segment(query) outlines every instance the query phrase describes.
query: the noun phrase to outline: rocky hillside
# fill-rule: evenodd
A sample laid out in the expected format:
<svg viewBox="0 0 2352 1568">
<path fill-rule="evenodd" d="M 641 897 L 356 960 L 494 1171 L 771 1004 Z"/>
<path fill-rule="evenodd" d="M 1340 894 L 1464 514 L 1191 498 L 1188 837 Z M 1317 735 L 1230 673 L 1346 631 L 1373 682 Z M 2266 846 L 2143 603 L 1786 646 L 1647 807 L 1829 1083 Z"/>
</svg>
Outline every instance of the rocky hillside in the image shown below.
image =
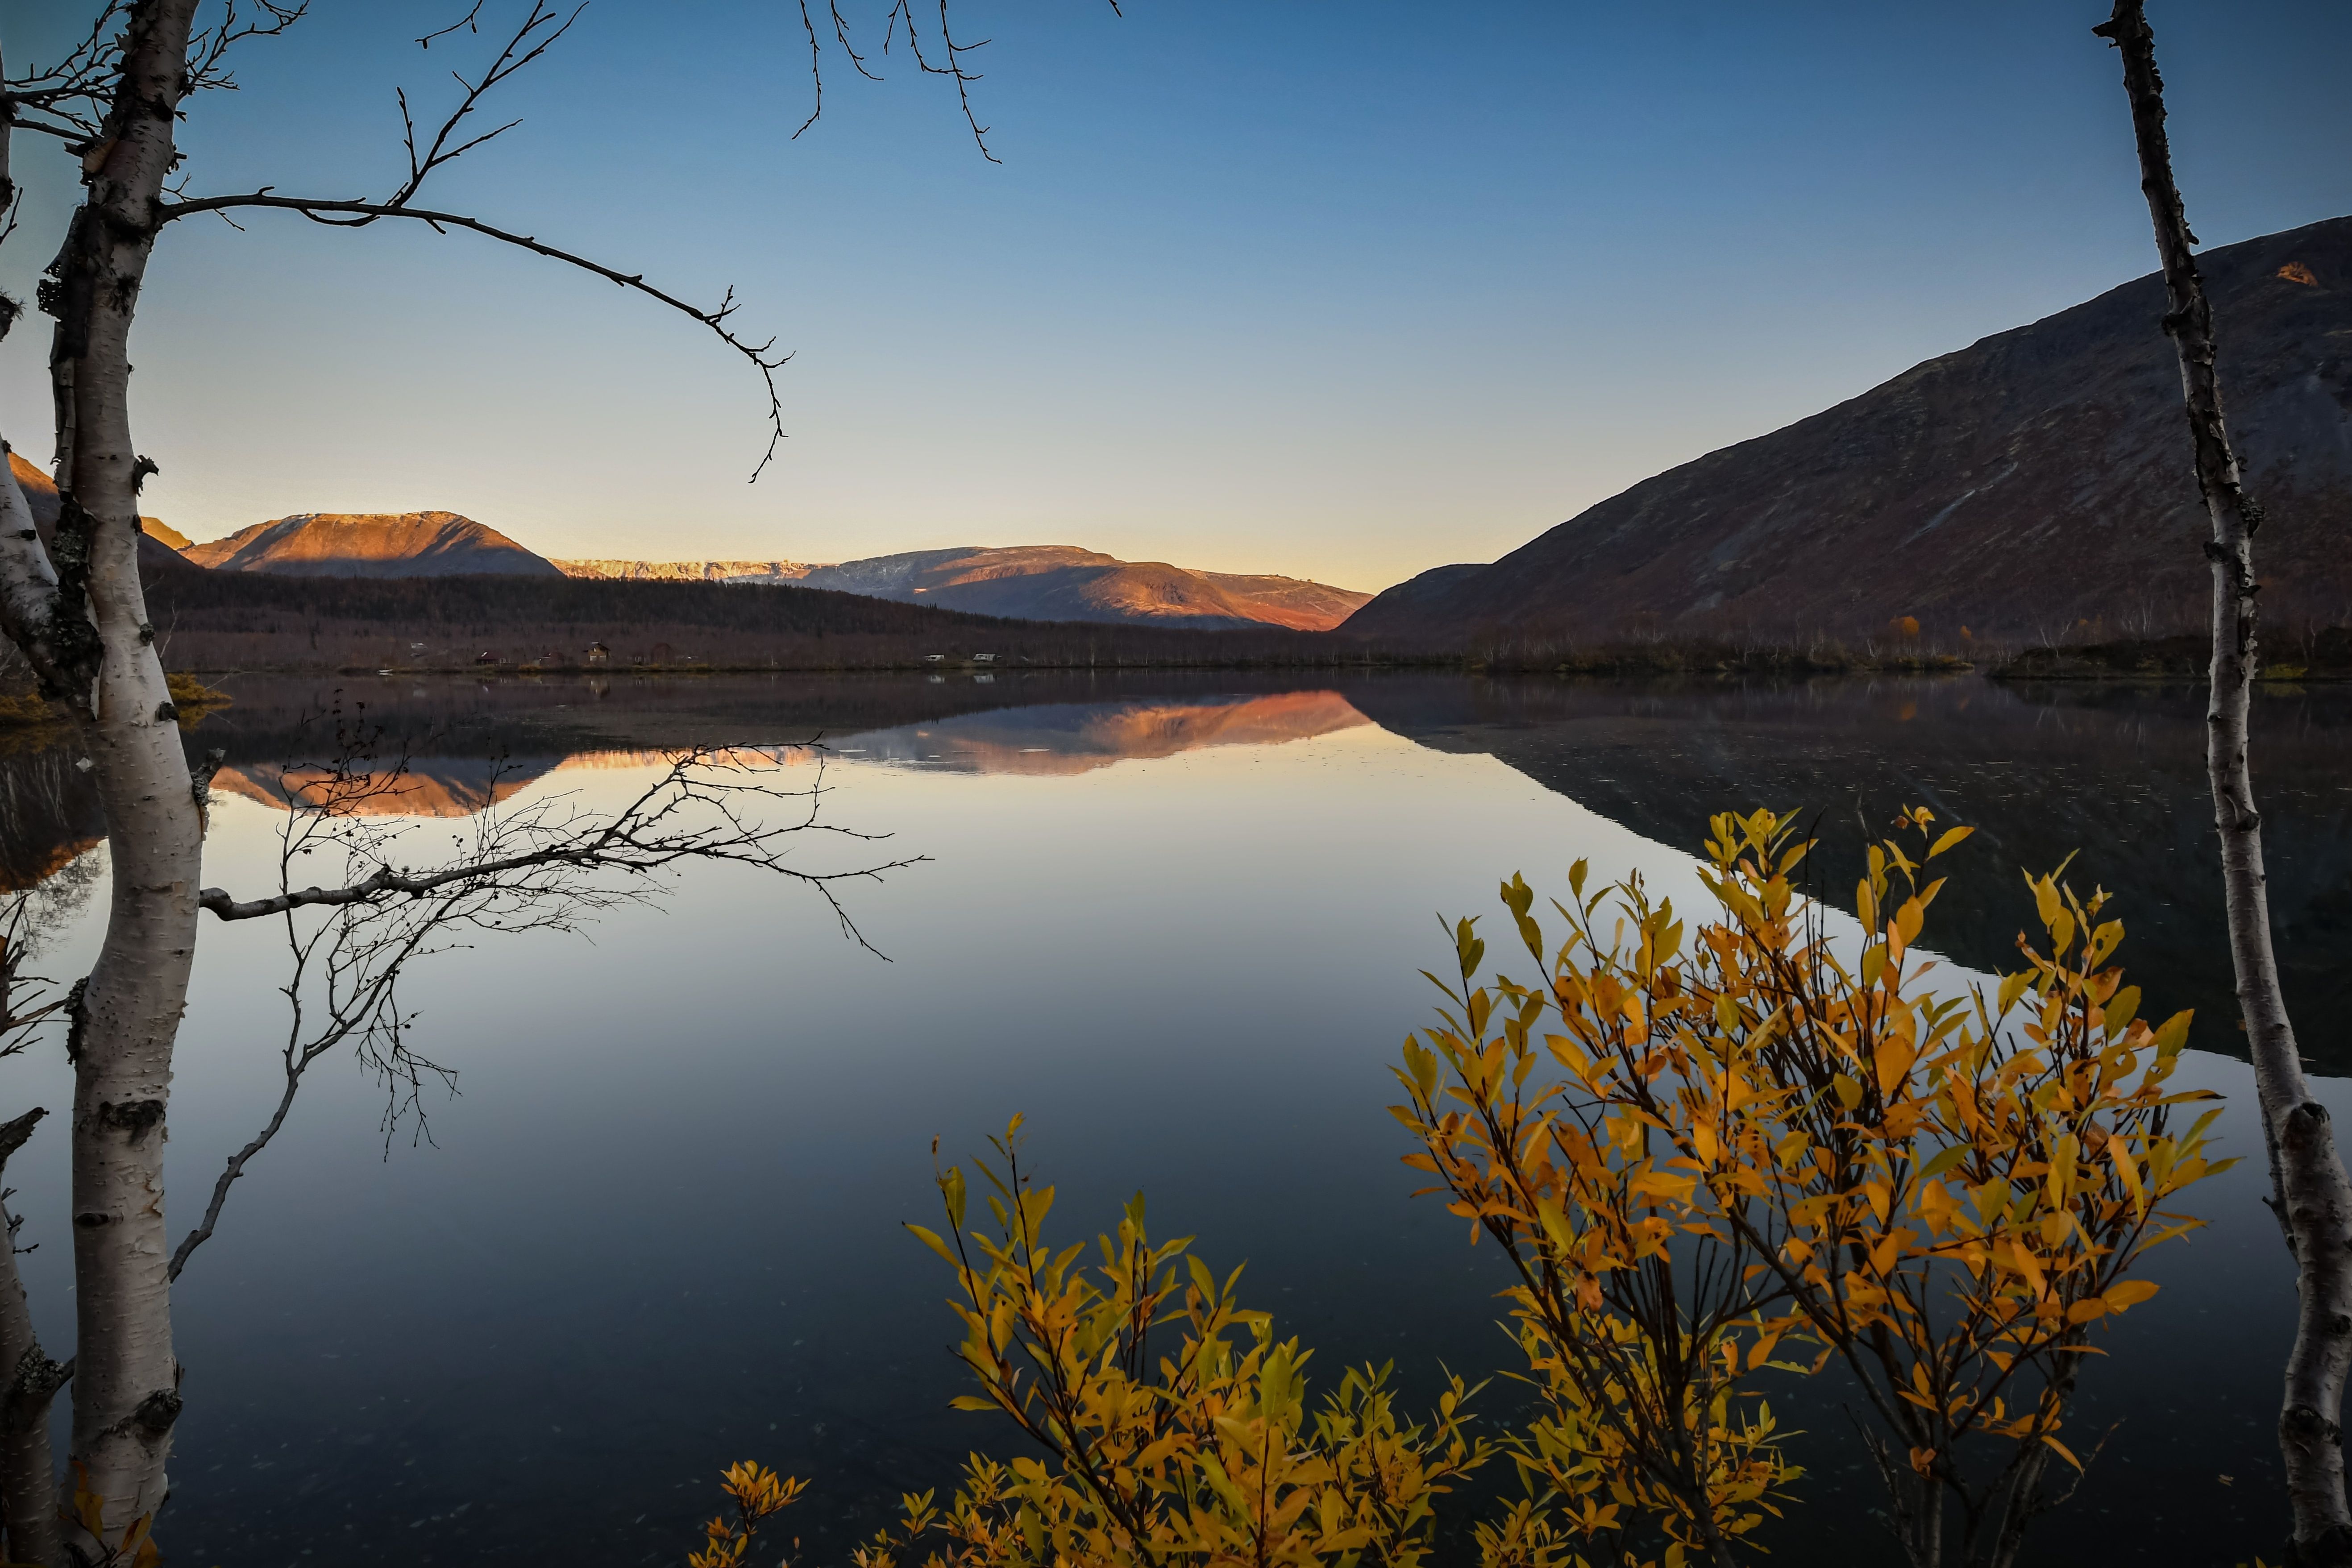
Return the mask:
<svg viewBox="0 0 2352 1568">
<path fill-rule="evenodd" d="M 2025 639 L 2155 635 L 2197 622 L 2205 612 L 2207 525 L 2193 479 L 2173 348 L 2159 328 L 2165 289 L 2151 274 L 2069 310 L 1927 362 L 1830 411 L 1666 472 L 1588 509 L 1485 569 L 1441 568 L 1382 594 L 1347 621 L 1347 632 L 1440 646 L 1591 643 L 1629 638 L 1920 637 L 1949 647 L 1972 635 Z M 2352 617 L 2352 217 L 2204 252 L 2200 261 L 2217 311 L 2222 386 L 2252 491 L 2270 515 L 2257 545 L 2272 624 Z"/>
<path fill-rule="evenodd" d="M 33 512 L 36 528 L 46 543 L 60 512 L 58 493 L 51 475 L 13 450 L 8 455 L 10 470 Z M 153 517 L 141 517 L 142 534 L 140 557 L 144 578 L 184 565 L 177 553 L 190 543 L 186 537 Z"/>
<path fill-rule="evenodd" d="M 716 560 L 654 561 L 627 559 L 551 558 L 553 565 L 569 577 L 631 580 L 697 581 L 773 584 L 799 581 L 814 569 L 810 564 L 782 560 Z"/>
<path fill-rule="evenodd" d="M 1256 622 L 1307 631 L 1323 631 L 1338 626 L 1371 597 L 1368 593 L 1277 575 L 1200 572 L 1200 576 L 1224 592 L 1229 599 L 1244 606 Z"/>
<path fill-rule="evenodd" d="M 1176 626 L 1204 630 L 1230 630 L 1272 626 L 1320 632 L 1336 625 L 1370 596 L 1285 577 L 1204 573 L 1157 562 L 1137 563 L 1075 547 L 1033 546 L 1008 548 L 963 547 L 879 557 L 812 569 L 803 580 L 805 585 L 1008 618 Z"/>
<path fill-rule="evenodd" d="M 486 526 L 453 512 L 432 511 L 404 514 L 299 514 L 250 527 L 226 538 L 193 546 L 183 552 L 189 560 L 211 570 L 304 576 L 402 578 L 487 575 L 553 577 L 562 575 L 555 565 Z"/>
</svg>

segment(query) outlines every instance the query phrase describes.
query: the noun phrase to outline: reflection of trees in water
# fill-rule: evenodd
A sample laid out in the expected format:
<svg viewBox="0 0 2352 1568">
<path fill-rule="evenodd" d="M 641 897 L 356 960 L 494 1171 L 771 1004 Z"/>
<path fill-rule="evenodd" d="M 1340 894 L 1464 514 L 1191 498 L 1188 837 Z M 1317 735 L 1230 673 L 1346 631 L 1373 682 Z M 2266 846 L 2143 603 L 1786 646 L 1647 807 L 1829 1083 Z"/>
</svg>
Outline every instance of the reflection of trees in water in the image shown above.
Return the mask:
<svg viewBox="0 0 2352 1568">
<path fill-rule="evenodd" d="M 0 890 L 0 929 L 8 932 L 10 946 L 18 962 L 39 958 L 57 936 L 81 916 L 100 883 L 104 857 L 97 853 L 82 852 L 31 887 Z"/>
<path fill-rule="evenodd" d="M 13 893 L 35 888 L 56 875 L 104 839 L 104 816 L 90 774 L 76 766 L 79 754 L 66 746 L 14 749 L 0 755 L 0 892 Z"/>
<path fill-rule="evenodd" d="M 2149 993 L 2152 1011 L 2193 1005 L 2200 1014 L 2194 1044 L 2237 1054 L 2236 1013 L 2202 751 L 2203 693 L 2193 688 L 2009 687 L 1956 679 L 1827 682 L 1789 686 L 1478 681 L 1341 685 L 1352 701 L 1382 726 L 1436 749 L 1488 754 L 1644 837 L 1696 852 L 1707 813 L 1763 804 L 1821 810 L 1818 884 L 1844 905 L 1862 871 L 1858 816 L 1875 829 L 1906 801 L 1979 828 L 1935 910 L 1938 942 L 1959 962 L 1991 970 L 2015 967 L 2014 936 L 2029 913 L 2019 869 L 2048 869 L 2078 851 L 2074 877 L 2114 891 L 2129 934 L 2120 959 Z M 2352 695 L 2328 691 L 2269 695 L 2257 704 L 2273 916 L 2289 998 L 2305 1027 L 2305 1049 L 2329 1071 L 2352 1071 L 2352 1038 L 2339 1022 L 2352 1005 L 2352 976 L 2338 956 L 2352 925 L 2352 789 L 2340 766 Z M 1530 880 L 1565 867 L 1528 864 Z"/>
<path fill-rule="evenodd" d="M 1820 883 L 1844 903 L 1860 872 L 1858 811 L 1876 828 L 1898 803 L 1918 802 L 1980 830 L 1937 908 L 1937 931 L 1956 959 L 1985 969 L 2008 967 L 2025 904 L 2019 867 L 2046 868 L 2080 851 L 2079 875 L 2117 892 L 2131 936 L 2122 957 L 2152 997 L 2200 1009 L 2199 1045 L 2231 1049 L 2235 1015 L 2201 757 L 2202 694 L 2193 688 L 2001 687 L 1972 679 L 1837 681 L 1787 685 L 1468 679 L 1452 674 L 1327 675 L 1325 672 L 1010 672 L 992 683 L 868 674 L 654 680 L 591 676 L 490 681 L 231 680 L 236 705 L 205 718 L 188 743 L 227 752 L 218 788 L 281 804 L 304 776 L 285 767 L 331 750 L 333 706 L 410 752 L 418 814 L 463 816 L 595 751 L 828 737 L 885 755 L 960 752 L 950 764 L 1054 774 L 1228 738 L 1255 741 L 1323 733 L 1362 714 L 1392 732 L 1438 750 L 1489 755 L 1649 839 L 1695 850 L 1708 812 L 1759 804 L 1821 810 Z M 2305 1021 L 2307 1051 L 2333 1071 L 2352 1071 L 2352 1039 L 2327 1020 L 2352 1015 L 2352 973 L 2335 960 L 2352 927 L 2352 787 L 2339 768 L 2352 693 L 2317 691 L 2266 696 L 2257 706 L 2274 924 L 2290 999 Z M 0 757 L 0 887 L 33 886 L 102 837 L 97 798 L 64 750 Z M 1564 869 L 1565 845 L 1528 847 L 1529 876 Z M 949 747 L 912 732 L 936 724 L 956 736 Z"/>
</svg>

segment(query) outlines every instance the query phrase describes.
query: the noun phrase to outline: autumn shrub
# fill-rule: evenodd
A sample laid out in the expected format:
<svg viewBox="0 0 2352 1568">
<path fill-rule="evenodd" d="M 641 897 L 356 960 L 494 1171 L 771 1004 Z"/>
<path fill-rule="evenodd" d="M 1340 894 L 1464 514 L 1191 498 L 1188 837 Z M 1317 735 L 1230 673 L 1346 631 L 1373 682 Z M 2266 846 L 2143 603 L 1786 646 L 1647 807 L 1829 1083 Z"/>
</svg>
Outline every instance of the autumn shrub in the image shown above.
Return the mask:
<svg viewBox="0 0 2352 1568">
<path fill-rule="evenodd" d="M 975 1457 L 951 1502 L 909 1497 L 900 1529 L 876 1539 L 857 1557 L 862 1568 L 883 1568 L 928 1547 L 926 1561 L 964 1568 L 1053 1564 L 1379 1563 L 1410 1568 L 1429 1559 L 1435 1499 L 1486 1460 L 1490 1447 L 1466 1435 L 1468 1387 L 1455 1378 L 1425 1423 L 1401 1415 L 1384 1367 L 1348 1368 L 1320 1402 L 1308 1400 L 1305 1372 L 1312 1353 L 1273 1334 L 1271 1316 L 1238 1304 L 1238 1268 L 1220 1279 L 1183 1239 L 1152 1242 L 1140 1194 L 1127 1206 L 1115 1234 L 1097 1237 L 1090 1267 L 1084 1242 L 1055 1249 L 1044 1238 L 1055 1194 L 1021 1170 L 1019 1118 L 994 1143 L 1002 1166 L 979 1163 L 991 1227 L 966 1225 L 967 1181 L 959 1166 L 939 1176 L 947 1233 L 908 1228 L 955 1271 L 964 1337 L 957 1351 L 981 1389 L 954 1401 L 960 1408 L 1000 1411 L 1045 1453 L 1002 1462 Z"/>
<path fill-rule="evenodd" d="M 2132 1273 L 2147 1249 L 2200 1223 L 2168 1206 L 2228 1162 L 2208 1158 L 2209 1092 L 2168 1090 L 2189 1015 L 2149 1024 L 2113 958 L 2124 935 L 2102 892 L 2079 896 L 2058 873 L 2027 878 L 2040 936 L 2018 939 L 2023 967 L 1989 988 L 1939 968 L 1920 944 L 1941 883 L 1927 868 L 1969 837 L 1914 810 L 1869 854 L 1850 921 L 1802 885 L 1809 848 L 1786 815 L 1716 817 L 1700 874 L 1713 907 L 1696 927 L 1636 875 L 1596 888 L 1580 861 L 1546 917 L 1520 876 L 1500 893 L 1532 971 L 1490 974 L 1475 919 L 1457 922 L 1440 1020 L 1405 1043 L 1397 1115 L 1450 1208 L 1511 1263 L 1507 1300 L 1532 1414 L 1495 1437 L 1474 1436 L 1460 1378 L 1418 1422 L 1398 1412 L 1384 1368 L 1349 1368 L 1318 1403 L 1307 1395 L 1307 1353 L 1180 1241 L 1151 1242 L 1139 1194 L 1094 1250 L 1045 1240 L 1054 1194 L 1021 1170 L 1018 1118 L 980 1169 L 991 1225 L 969 1226 L 963 1171 L 939 1173 L 945 1231 L 909 1228 L 955 1274 L 961 1357 L 979 1387 L 954 1403 L 1006 1417 L 1040 1452 L 971 1461 L 952 1501 L 909 1494 L 900 1521 L 854 1554 L 861 1568 L 1043 1568 L 1046 1564 L 1418 1564 L 1431 1560 L 1437 1500 L 1496 1458 L 1508 1458 L 1521 1494 L 1472 1532 L 1480 1568 L 1731 1567 L 1761 1550 L 1801 1483 L 1763 1382 L 1843 1367 L 1870 1416 L 1857 1428 L 1888 1494 L 1887 1519 L 1914 1568 L 2012 1564 L 2028 1522 L 2068 1495 L 2086 1459 L 2061 1432 L 2102 1328 L 2158 1291 Z M 713 1521 L 697 1568 L 725 1568 L 799 1485 L 740 1466 L 727 1478 L 738 1517 Z"/>
<path fill-rule="evenodd" d="M 2146 1250 L 2199 1223 L 2162 1206 L 2225 1164 L 2205 1156 L 2211 1110 L 2176 1128 L 2176 1108 L 2211 1094 L 2167 1091 L 2189 1015 L 2150 1026 L 2112 958 L 2125 934 L 2099 892 L 2081 899 L 2055 873 L 2029 879 L 2042 940 L 2019 939 L 2025 967 L 1987 989 L 1941 978 L 1917 945 L 1941 883 L 1925 867 L 1969 836 L 1913 810 L 1896 837 L 1871 848 L 1849 928 L 1796 881 L 1811 848 L 1774 812 L 1715 818 L 1702 876 L 1716 916 L 1696 931 L 1637 877 L 1592 891 L 1579 862 L 1549 939 L 1518 877 L 1501 894 L 1536 974 L 1477 984 L 1485 950 L 1469 920 L 1454 928 L 1458 975 L 1442 1024 L 1406 1046 L 1400 1113 L 1457 1212 L 1503 1245 L 1519 1276 L 1510 1296 L 1550 1417 L 1508 1444 L 1524 1474 L 1546 1485 L 1581 1532 L 1622 1525 L 1601 1496 L 1724 1564 L 1791 1479 L 1751 1379 L 1801 1342 L 1849 1369 L 1876 1422 L 1863 1432 L 1912 1563 L 2010 1563 L 2027 1522 L 2072 1490 L 2047 1466 L 2082 1467 L 2059 1431 L 2098 1326 L 2157 1291 L 2129 1274 Z"/>
</svg>

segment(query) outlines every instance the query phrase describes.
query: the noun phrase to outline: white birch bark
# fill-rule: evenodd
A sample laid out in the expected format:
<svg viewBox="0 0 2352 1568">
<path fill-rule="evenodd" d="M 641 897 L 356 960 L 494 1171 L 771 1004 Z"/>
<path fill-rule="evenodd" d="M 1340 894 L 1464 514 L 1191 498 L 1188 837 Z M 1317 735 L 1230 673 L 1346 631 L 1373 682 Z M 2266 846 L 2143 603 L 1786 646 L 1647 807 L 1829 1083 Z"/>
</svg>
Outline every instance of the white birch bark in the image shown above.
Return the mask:
<svg viewBox="0 0 2352 1568">
<path fill-rule="evenodd" d="M 49 1432 L 49 1413 L 54 1396 L 68 1375 L 68 1369 L 48 1359 L 35 1335 L 29 1307 L 15 1262 L 15 1225 L 0 1211 L 0 1523 L 5 1523 L 7 1563 L 32 1568 L 68 1568 L 59 1531 L 56 1473 Z M 38 1108 L 0 1127 L 0 1165 L 23 1144 L 45 1113 Z"/>
<path fill-rule="evenodd" d="M 46 684 L 58 683 L 58 663 L 48 629 L 58 594 L 55 569 L 39 539 L 31 509 L 5 458 L 13 448 L 0 438 L 0 623 Z"/>
<path fill-rule="evenodd" d="M 2207 755 L 2221 847 L 2228 927 L 2237 986 L 2272 1165 L 2275 1204 L 2297 1261 L 2299 1301 L 2296 1338 L 2287 1364 L 2279 1432 L 2294 1521 L 2290 1562 L 2303 1565 L 2352 1563 L 2352 1511 L 2347 1511 L 2340 1423 L 2347 1371 L 2352 1368 L 2352 1193 L 2325 1107 L 2311 1097 L 2284 998 L 2269 927 L 2260 817 L 2252 792 L 2249 751 L 2251 687 L 2258 664 L 2257 593 L 2251 543 L 2263 515 L 2244 493 L 2222 412 L 2210 308 L 2193 256 L 2194 240 L 2172 172 L 2160 80 L 2142 0 L 2116 0 L 2109 22 L 2094 30 L 2121 49 L 2146 193 L 2168 293 L 2164 327 L 2177 345 L 2197 476 L 2213 532 L 2204 549 L 2211 568 L 2211 641 Z"/>
<path fill-rule="evenodd" d="M 100 140 L 84 156 L 86 194 L 59 257 L 58 319 L 50 362 L 58 415 L 60 516 L 52 551 L 59 598 L 50 639 L 107 817 L 113 882 L 105 939 L 70 1026 L 78 1076 L 71 1132 L 77 1322 L 71 1457 L 83 1467 L 111 1540 L 162 1505 L 171 1429 L 180 1406 L 171 1332 L 162 1166 L 173 1046 L 195 946 L 202 827 L 144 601 L 138 564 L 137 489 L 143 467 L 132 444 L 128 412 L 130 328 L 158 223 L 157 204 L 174 158 L 175 113 L 187 88 L 186 52 L 195 0 L 141 0 L 130 12 L 119 82 Z"/>
</svg>

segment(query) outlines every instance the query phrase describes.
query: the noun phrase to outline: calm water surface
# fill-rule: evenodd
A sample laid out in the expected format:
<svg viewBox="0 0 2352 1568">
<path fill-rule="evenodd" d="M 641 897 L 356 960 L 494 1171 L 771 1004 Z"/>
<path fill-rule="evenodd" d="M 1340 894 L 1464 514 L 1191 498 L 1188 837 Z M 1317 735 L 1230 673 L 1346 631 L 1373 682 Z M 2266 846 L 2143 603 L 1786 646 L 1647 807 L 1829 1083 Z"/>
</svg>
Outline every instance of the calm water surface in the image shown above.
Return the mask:
<svg viewBox="0 0 2352 1568">
<path fill-rule="evenodd" d="M 2025 904 L 2017 871 L 2082 849 L 2082 875 L 2118 892 L 2149 1010 L 2201 1009 L 2183 1078 L 2247 1098 L 2220 944 L 2194 693 L 2005 690 L 1975 681 L 1664 687 L 1398 678 L 1094 677 L 1005 674 L 993 680 L 872 678 L 417 685 L 366 679 L 341 690 L 415 749 L 419 831 L 461 831 L 466 813 L 562 790 L 609 803 L 648 779 L 662 746 L 824 737 L 836 750 L 827 816 L 931 860 L 849 896 L 880 957 L 845 944 L 821 902 L 769 880 L 698 870 L 660 911 L 621 911 L 580 937 L 520 937 L 436 960 L 411 982 L 423 1046 L 458 1071 L 458 1095 L 429 1099 L 430 1141 L 383 1134 L 381 1092 L 354 1070 L 324 1065 L 178 1287 L 178 1350 L 188 1369 L 165 1541 L 180 1563 L 677 1563 L 730 1460 L 753 1456 L 815 1483 L 797 1525 L 815 1561 L 839 1561 L 905 1490 L 950 1485 L 967 1449 L 1015 1450 L 989 1417 L 956 1414 L 946 1274 L 898 1225 L 934 1219 L 929 1140 L 960 1159 L 1020 1111 L 1067 1239 L 1103 1226 L 1139 1186 L 1163 1234 L 1194 1233 L 1213 1263 L 1249 1262 L 1247 1295 L 1337 1364 L 1393 1357 L 1411 1380 L 1505 1364 L 1493 1264 L 1401 1167 L 1386 1065 L 1428 1014 L 1439 913 L 1486 914 L 1511 871 L 1551 889 L 1577 857 L 1696 895 L 1687 856 L 1709 811 L 1760 802 L 1820 810 L 1838 885 L 1860 830 L 1909 800 L 1984 827 L 1929 941 L 1975 968 L 2002 967 Z M 2031 1560 L 2227 1563 L 2274 1551 L 2284 1509 L 2269 1432 L 2291 1320 L 2291 1274 L 2250 1165 L 2199 1190 L 2210 1228 L 2156 1256 L 2165 1291 L 2111 1334 L 2070 1429 L 2113 1434 L 2074 1502 L 2037 1527 Z M 2258 719 L 2280 944 L 2307 1051 L 2324 1072 L 2352 1069 L 2343 932 L 2352 907 L 2352 789 L 2343 768 L 2352 700 L 2310 692 L 2266 698 Z M 274 1097 L 282 953 L 270 929 L 205 924 L 173 1110 L 170 1177 L 181 1223 Z M 273 766 L 317 752 L 296 723 L 334 684 L 251 680 L 190 739 L 226 749 L 207 877 L 242 894 L 266 886 L 278 822 Z M 1887 1562 L 1833 1385 L 1787 1392 L 1812 1477 L 1781 1538 L 1784 1562 Z M 85 875 L 103 863 L 102 824 L 68 754 L 0 758 L 0 876 Z M 61 1138 L 44 1136 L 13 1162 L 37 1312 L 54 1349 L 69 1336 Z M 12 1108 L 70 1101 L 61 1061 L 10 1063 Z M 87 963 L 102 894 L 60 931 L 48 973 Z M 2232 1152 L 2256 1152 L 2234 1108 L 2221 1124 Z"/>
</svg>

